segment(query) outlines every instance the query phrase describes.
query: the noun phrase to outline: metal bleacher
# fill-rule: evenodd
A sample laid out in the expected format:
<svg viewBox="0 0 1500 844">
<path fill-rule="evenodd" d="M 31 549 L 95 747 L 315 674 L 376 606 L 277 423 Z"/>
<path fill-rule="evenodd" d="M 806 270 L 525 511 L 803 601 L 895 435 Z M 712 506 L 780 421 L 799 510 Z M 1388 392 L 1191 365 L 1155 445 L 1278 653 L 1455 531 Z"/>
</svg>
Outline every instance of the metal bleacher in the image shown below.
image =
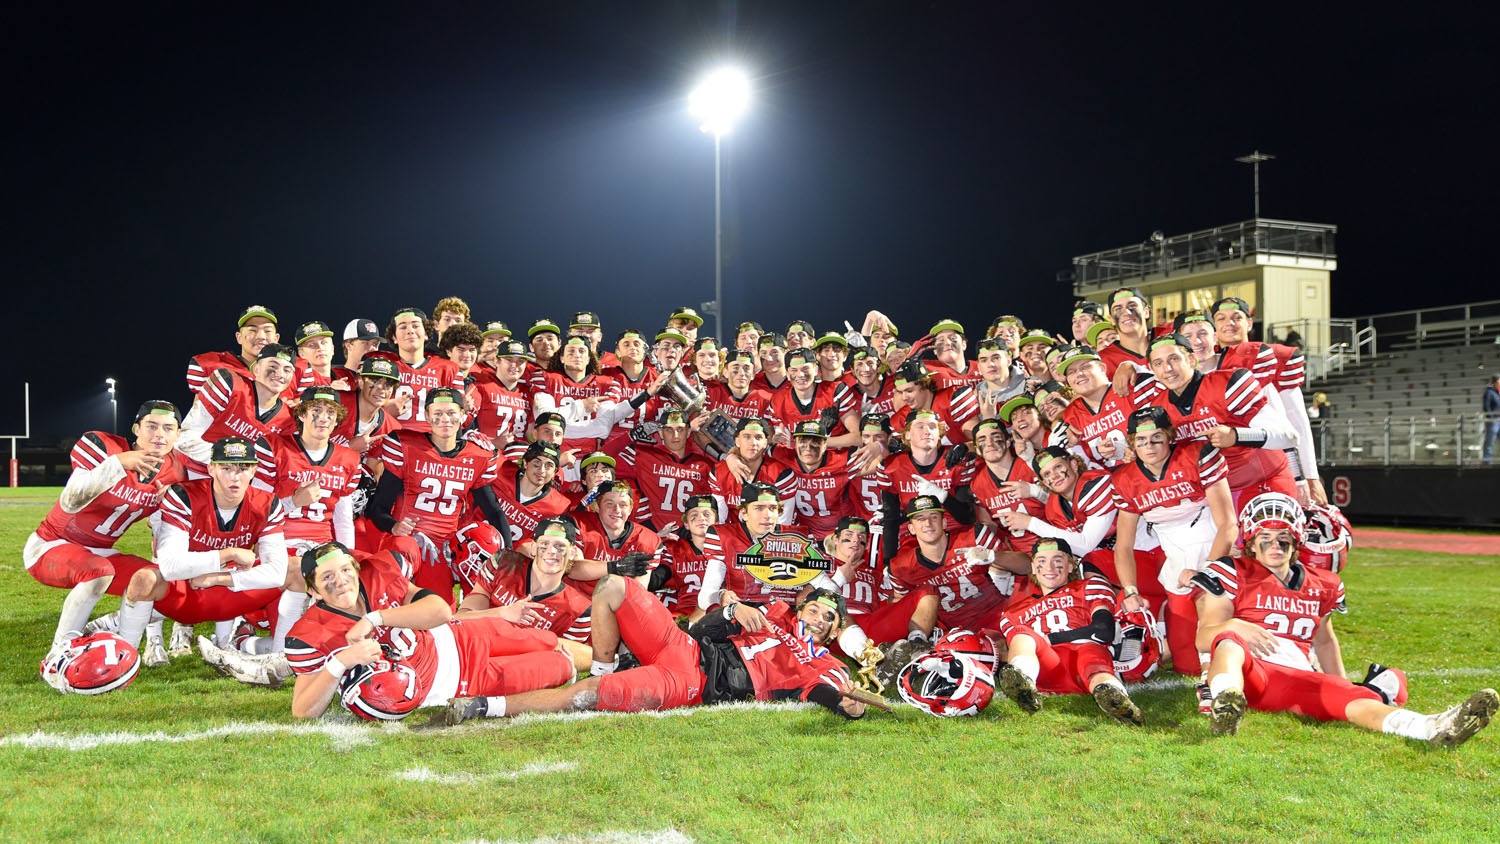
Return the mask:
<svg viewBox="0 0 1500 844">
<path fill-rule="evenodd" d="M 1327 394 L 1333 409 L 1330 417 L 1314 424 L 1322 464 L 1359 464 L 1479 466 L 1484 425 L 1480 404 L 1487 377 L 1500 370 L 1500 299 L 1447 307 L 1359 317 L 1351 322 L 1370 342 L 1353 360 L 1338 347 L 1327 350 L 1313 369 L 1319 376 L 1303 390 L 1309 402 L 1318 391 Z"/>
</svg>

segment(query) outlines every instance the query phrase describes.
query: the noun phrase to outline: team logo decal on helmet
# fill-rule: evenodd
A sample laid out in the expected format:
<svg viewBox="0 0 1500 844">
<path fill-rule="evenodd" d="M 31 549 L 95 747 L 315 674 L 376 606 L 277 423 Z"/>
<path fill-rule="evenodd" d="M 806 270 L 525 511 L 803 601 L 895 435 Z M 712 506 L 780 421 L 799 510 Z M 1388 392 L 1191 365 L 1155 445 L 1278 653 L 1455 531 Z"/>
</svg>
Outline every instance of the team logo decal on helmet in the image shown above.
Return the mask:
<svg viewBox="0 0 1500 844">
<path fill-rule="evenodd" d="M 44 681 L 62 693 L 93 695 L 103 694 L 126 687 L 135 679 L 140 667 L 138 650 L 122 638 L 112 633 L 98 633 L 93 635 L 75 637 L 61 650 L 51 654 L 41 663 L 40 672 Z"/>
<path fill-rule="evenodd" d="M 995 693 L 993 676 L 975 660 L 950 652 L 933 651 L 918 657 L 902 669 L 897 679 L 897 687 L 902 698 L 914 707 L 937 717 L 974 716 L 989 705 Z"/>
<path fill-rule="evenodd" d="M 418 676 L 413 668 L 403 663 L 381 659 L 366 665 L 350 666 L 340 682 L 340 702 L 345 709 L 365 720 L 401 720 L 420 706 L 426 691 L 419 689 Z"/>
</svg>

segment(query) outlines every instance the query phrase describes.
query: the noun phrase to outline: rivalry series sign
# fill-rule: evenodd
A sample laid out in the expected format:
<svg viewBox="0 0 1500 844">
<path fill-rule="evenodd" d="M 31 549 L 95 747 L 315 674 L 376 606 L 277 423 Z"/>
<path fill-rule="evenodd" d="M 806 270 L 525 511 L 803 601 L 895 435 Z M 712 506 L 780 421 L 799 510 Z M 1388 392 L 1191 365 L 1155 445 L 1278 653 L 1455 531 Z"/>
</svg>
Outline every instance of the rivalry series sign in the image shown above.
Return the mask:
<svg viewBox="0 0 1500 844">
<path fill-rule="evenodd" d="M 819 575 L 832 571 L 832 563 L 820 547 L 805 537 L 791 533 L 770 533 L 737 556 L 738 565 L 762 583 L 776 587 L 796 587 L 809 583 Z"/>
</svg>

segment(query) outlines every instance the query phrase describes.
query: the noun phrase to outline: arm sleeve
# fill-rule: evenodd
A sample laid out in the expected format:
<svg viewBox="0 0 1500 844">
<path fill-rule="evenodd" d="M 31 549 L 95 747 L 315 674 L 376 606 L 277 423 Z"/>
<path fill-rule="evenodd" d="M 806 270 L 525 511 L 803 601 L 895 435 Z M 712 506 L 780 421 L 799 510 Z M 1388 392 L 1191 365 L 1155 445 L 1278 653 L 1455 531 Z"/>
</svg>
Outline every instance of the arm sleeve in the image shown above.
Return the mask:
<svg viewBox="0 0 1500 844">
<path fill-rule="evenodd" d="M 804 699 L 817 704 L 832 712 L 849 720 L 856 720 L 858 716 L 854 716 L 845 711 L 840 705 L 842 697 L 838 691 L 828 684 L 819 683 L 807 692 Z"/>
<path fill-rule="evenodd" d="M 895 556 L 897 551 L 899 528 L 901 521 L 900 504 L 899 497 L 893 492 L 885 490 L 882 494 L 881 512 L 882 516 L 882 525 L 892 526 L 892 535 L 889 542 L 882 541 L 882 556 L 887 565 Z"/>
<path fill-rule="evenodd" d="M 1319 479 L 1315 441 L 1313 436 L 1303 394 L 1299 386 L 1279 391 L 1279 395 L 1284 413 L 1297 437 L 1296 455 L 1300 463 L 1302 477 L 1308 479 Z"/>
<path fill-rule="evenodd" d="M 155 559 L 162 577 L 170 581 L 187 580 L 200 575 L 221 571 L 222 567 L 217 550 L 201 551 L 189 551 L 189 537 L 187 532 L 163 519 L 156 533 L 156 552 Z"/>
<path fill-rule="evenodd" d="M 726 565 L 722 558 L 710 560 L 704 573 L 698 598 L 698 608 L 704 610 L 708 609 L 718 602 L 727 572 Z"/>
<path fill-rule="evenodd" d="M 347 495 L 338 500 L 333 508 L 332 523 L 334 539 L 349 548 L 354 548 L 355 535 L 353 523 L 353 502 L 351 496 Z"/>
<path fill-rule="evenodd" d="M 72 514 L 80 512 L 94 499 L 125 477 L 126 472 L 116 456 L 111 454 L 97 466 L 92 469 L 75 468 L 71 473 L 59 499 L 59 504 L 65 512 Z"/>
<path fill-rule="evenodd" d="M 971 492 L 966 495 L 955 494 L 960 490 L 968 490 L 967 485 L 961 485 L 947 495 L 943 503 L 944 510 L 962 525 L 973 525 L 977 518 L 977 509 Z"/>
<path fill-rule="evenodd" d="M 1031 532 L 1044 537 L 1065 539 L 1069 544 L 1075 555 L 1081 556 L 1097 549 L 1115 522 L 1115 514 L 1113 510 L 1088 516 L 1080 530 L 1074 531 L 1059 528 L 1035 516 L 1028 527 Z"/>
<path fill-rule="evenodd" d="M 280 588 L 285 584 L 288 561 L 288 554 L 283 533 L 279 528 L 262 533 L 257 542 L 256 549 L 259 564 L 247 570 L 232 572 L 230 589 L 237 592 L 258 589 Z"/>
<path fill-rule="evenodd" d="M 1107 609 L 1101 607 L 1093 611 L 1090 624 L 1074 629 L 1048 633 L 1048 639 L 1051 644 L 1057 644 L 1083 640 L 1087 640 L 1106 645 L 1113 643 L 1115 635 L 1116 620 L 1113 614 Z"/>
<path fill-rule="evenodd" d="M 181 430 L 175 445 L 175 449 L 190 458 L 200 463 L 207 463 L 211 456 L 212 445 L 203 440 L 202 436 L 214 421 L 210 412 L 204 405 L 203 400 L 200 398 L 196 400 L 183 420 Z"/>
<path fill-rule="evenodd" d="M 366 515 L 378 530 L 389 533 L 396 523 L 392 510 L 404 494 L 404 482 L 391 471 L 386 471 L 382 475 L 378 485 L 371 497 L 366 509 Z"/>
<path fill-rule="evenodd" d="M 484 514 L 486 519 L 501 535 L 504 545 L 507 549 L 512 547 L 512 539 L 508 520 L 496 496 L 493 487 L 486 485 L 476 488 L 472 493 L 472 499 Z"/>
<path fill-rule="evenodd" d="M 1289 449 L 1296 448 L 1298 444 L 1297 435 L 1281 410 L 1279 398 L 1273 395 L 1267 395 L 1266 400 L 1250 421 L 1248 426 L 1234 428 L 1239 445 L 1260 448 Z M 1265 388 L 1268 394 L 1270 388 Z"/>
</svg>

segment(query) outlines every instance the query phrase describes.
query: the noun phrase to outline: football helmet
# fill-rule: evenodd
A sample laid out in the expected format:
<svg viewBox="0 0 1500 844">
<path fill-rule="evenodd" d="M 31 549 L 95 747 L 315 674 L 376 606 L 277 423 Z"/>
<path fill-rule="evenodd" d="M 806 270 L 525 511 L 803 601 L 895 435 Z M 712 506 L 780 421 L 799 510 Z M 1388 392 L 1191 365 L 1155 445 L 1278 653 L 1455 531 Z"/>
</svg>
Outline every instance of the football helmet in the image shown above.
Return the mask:
<svg viewBox="0 0 1500 844">
<path fill-rule="evenodd" d="M 1369 688 L 1379 694 L 1386 705 L 1399 707 L 1404 705 L 1408 698 L 1407 681 L 1406 675 L 1400 670 L 1373 663 L 1369 666 L 1364 680 L 1357 684 Z"/>
<path fill-rule="evenodd" d="M 1292 497 L 1279 493 L 1263 493 L 1251 499 L 1241 510 L 1239 522 L 1241 540 L 1248 546 L 1255 534 L 1262 530 L 1287 530 L 1291 532 L 1295 541 L 1299 546 L 1303 543 L 1306 530 L 1306 518 L 1300 504 Z"/>
<path fill-rule="evenodd" d="M 937 717 L 974 716 L 990 704 L 995 691 L 993 675 L 973 659 L 950 652 L 938 652 L 934 651 L 917 658 L 902 669 L 897 679 L 897 687 L 902 698 L 914 707 Z"/>
<path fill-rule="evenodd" d="M 403 663 L 381 659 L 366 665 L 351 666 L 340 681 L 340 701 L 344 708 L 359 717 L 368 720 L 401 720 L 419 707 L 427 691 L 419 688 L 417 671 Z"/>
<path fill-rule="evenodd" d="M 1352 545 L 1352 529 L 1348 521 L 1337 507 L 1331 504 L 1326 506 L 1314 505 L 1306 509 L 1306 524 L 1304 541 L 1299 548 L 1298 558 L 1305 565 L 1338 573 L 1346 561 L 1347 552 Z"/>
<path fill-rule="evenodd" d="M 948 631 L 935 642 L 932 651 L 937 652 L 947 652 L 972 659 L 987 671 L 993 674 L 997 660 L 997 653 L 994 642 L 991 638 L 967 629 L 954 629 Z"/>
<path fill-rule="evenodd" d="M 447 541 L 446 550 L 453 572 L 465 586 L 465 595 L 490 561 L 504 546 L 502 537 L 497 529 L 484 520 L 463 525 Z"/>
<path fill-rule="evenodd" d="M 60 692 L 91 695 L 102 694 L 129 686 L 139 671 L 141 659 L 136 648 L 115 633 L 102 632 L 73 638 L 62 648 L 51 653 L 41 662 L 40 671 L 43 680 Z"/>
<path fill-rule="evenodd" d="M 1116 637 L 1111 649 L 1115 673 L 1124 683 L 1137 683 L 1143 681 L 1154 675 L 1159 666 L 1164 648 L 1155 618 L 1148 609 L 1135 611 L 1123 611 L 1117 614 Z"/>
</svg>

